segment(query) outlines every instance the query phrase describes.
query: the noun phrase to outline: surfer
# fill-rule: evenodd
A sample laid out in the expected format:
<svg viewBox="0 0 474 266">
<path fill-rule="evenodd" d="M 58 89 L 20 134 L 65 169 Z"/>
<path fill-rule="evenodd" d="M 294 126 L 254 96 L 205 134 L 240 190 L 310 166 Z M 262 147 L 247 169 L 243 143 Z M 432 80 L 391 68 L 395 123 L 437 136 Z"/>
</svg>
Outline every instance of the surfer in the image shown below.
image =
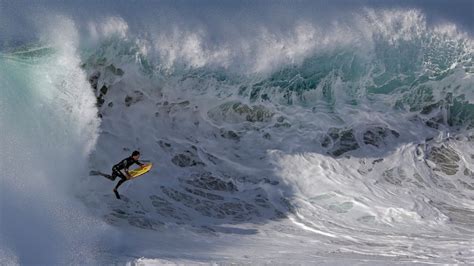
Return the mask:
<svg viewBox="0 0 474 266">
<path fill-rule="evenodd" d="M 136 164 L 137 164 L 141 167 L 145 166 L 137 160 L 140 158 L 140 152 L 135 150 L 131 155 L 131 156 L 124 159 L 119 162 L 112 167 L 112 173 L 113 174 L 108 177 L 113 181 L 118 177 L 122 178 L 121 179 L 117 184 L 113 190 L 114 193 L 119 200 L 120 196 L 117 189 L 125 182 L 132 177 L 129 175 L 128 169 L 131 165 Z"/>
</svg>

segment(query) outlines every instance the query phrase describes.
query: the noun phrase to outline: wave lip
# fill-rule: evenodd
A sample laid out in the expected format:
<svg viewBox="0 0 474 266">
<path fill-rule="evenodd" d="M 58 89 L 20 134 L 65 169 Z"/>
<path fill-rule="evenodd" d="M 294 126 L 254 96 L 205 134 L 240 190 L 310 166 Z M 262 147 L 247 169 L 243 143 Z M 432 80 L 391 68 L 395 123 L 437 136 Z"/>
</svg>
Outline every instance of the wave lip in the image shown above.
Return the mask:
<svg viewBox="0 0 474 266">
<path fill-rule="evenodd" d="M 8 54 L 0 54 L 0 62 L 1 68 L 0 85 L 2 92 L 0 122 L 2 133 L 1 146 L 6 159 L 1 162 L 2 175 L 1 198 L 1 249 L 11 251 L 12 256 L 6 263 L 59 263 L 74 262 L 95 263 L 94 248 L 98 242 L 95 235 L 102 231 L 101 222 L 92 217 L 75 198 L 77 180 L 86 173 L 87 157 L 96 144 L 99 122 L 94 98 L 83 72 L 79 67 L 79 59 L 70 43 L 61 43 L 65 46 L 54 46 L 24 47 Z M 74 30 L 72 26 L 67 27 L 68 21 L 61 25 L 68 30 Z"/>
</svg>

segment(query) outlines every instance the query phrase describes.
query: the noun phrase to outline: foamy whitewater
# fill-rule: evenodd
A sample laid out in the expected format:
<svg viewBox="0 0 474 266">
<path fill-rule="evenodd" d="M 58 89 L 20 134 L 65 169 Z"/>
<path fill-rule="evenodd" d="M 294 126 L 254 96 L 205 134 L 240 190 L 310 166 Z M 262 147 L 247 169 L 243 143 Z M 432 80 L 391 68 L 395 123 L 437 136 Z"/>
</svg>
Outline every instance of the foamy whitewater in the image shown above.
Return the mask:
<svg viewBox="0 0 474 266">
<path fill-rule="evenodd" d="M 160 21 L 151 16 L 142 18 L 145 26 L 136 31 L 135 20 L 115 14 L 85 18 L 54 12 L 41 14 L 34 35 L 27 40 L 4 42 L 0 54 L 0 169 L 0 265 L 38 264 L 133 265 L 217 263 L 221 264 L 349 264 L 474 263 L 474 45 L 472 37 L 450 22 L 430 24 L 421 10 L 366 8 L 345 14 L 344 19 L 310 20 L 303 17 L 283 26 L 264 24 L 265 20 L 221 30 L 230 23 L 211 16 L 214 26 L 196 21 L 179 23 L 179 17 Z M 139 149 L 143 160 L 155 163 L 151 172 L 120 187 L 121 201 L 111 193 L 115 182 L 88 173 L 92 171 L 110 172 L 112 165 Z"/>
</svg>

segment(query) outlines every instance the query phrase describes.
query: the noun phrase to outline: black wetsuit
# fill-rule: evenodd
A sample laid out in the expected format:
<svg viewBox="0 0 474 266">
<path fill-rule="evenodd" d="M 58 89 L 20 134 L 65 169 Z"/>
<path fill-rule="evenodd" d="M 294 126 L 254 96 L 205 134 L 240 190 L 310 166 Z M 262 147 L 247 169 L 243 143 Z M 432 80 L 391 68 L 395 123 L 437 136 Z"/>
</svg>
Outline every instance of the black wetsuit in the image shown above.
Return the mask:
<svg viewBox="0 0 474 266">
<path fill-rule="evenodd" d="M 122 180 L 126 180 L 128 178 L 120 171 L 123 170 L 128 170 L 128 169 L 131 165 L 136 164 L 141 166 L 144 165 L 131 157 L 131 156 L 124 159 L 112 167 L 112 172 L 111 179 L 114 180 L 115 180 L 117 176 L 121 178 Z"/>
</svg>

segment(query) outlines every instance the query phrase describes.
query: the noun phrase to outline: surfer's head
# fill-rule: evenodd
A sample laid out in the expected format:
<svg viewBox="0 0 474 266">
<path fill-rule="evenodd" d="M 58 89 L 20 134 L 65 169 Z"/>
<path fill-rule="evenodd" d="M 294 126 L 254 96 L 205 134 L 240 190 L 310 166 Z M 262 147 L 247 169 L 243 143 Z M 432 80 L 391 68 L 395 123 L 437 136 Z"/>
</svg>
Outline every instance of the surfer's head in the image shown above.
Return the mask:
<svg viewBox="0 0 474 266">
<path fill-rule="evenodd" d="M 134 151 L 133 151 L 132 155 L 133 159 L 138 160 L 140 156 L 140 152 L 136 150 Z"/>
</svg>

